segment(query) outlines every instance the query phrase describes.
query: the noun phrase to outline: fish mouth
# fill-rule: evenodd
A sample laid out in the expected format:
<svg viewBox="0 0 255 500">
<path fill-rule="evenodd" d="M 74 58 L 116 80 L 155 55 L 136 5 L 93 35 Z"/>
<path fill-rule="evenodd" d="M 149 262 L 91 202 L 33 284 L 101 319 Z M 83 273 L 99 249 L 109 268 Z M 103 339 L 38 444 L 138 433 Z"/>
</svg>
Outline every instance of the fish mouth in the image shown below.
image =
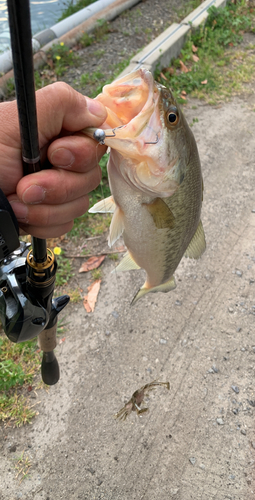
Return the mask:
<svg viewBox="0 0 255 500">
<path fill-rule="evenodd" d="M 147 145 L 153 145 L 158 143 L 161 131 L 161 123 L 158 108 L 158 101 L 160 97 L 160 93 L 152 75 L 148 70 L 142 68 L 123 77 L 104 87 L 103 92 L 96 99 L 103 103 L 107 110 L 107 118 L 102 127 L 104 132 L 102 141 L 94 135 L 95 129 L 90 128 L 85 130 L 86 134 L 94 138 L 108 146 L 112 147 L 126 157 L 137 159 L 144 154 Z"/>
<path fill-rule="evenodd" d="M 111 168 L 113 168 L 113 158 L 122 177 L 131 187 L 149 195 L 154 194 L 164 197 L 170 196 L 178 189 L 180 184 L 178 174 L 179 168 L 179 155 L 177 150 L 171 146 L 162 108 L 162 87 L 155 82 L 152 74 L 146 68 L 141 68 L 103 87 L 103 91 L 96 99 L 103 103 L 107 110 L 107 118 L 101 129 L 90 128 L 83 130 L 85 134 L 95 139 L 100 143 L 112 148 L 111 161 Z M 116 157 L 120 154 L 124 161 Z"/>
<path fill-rule="evenodd" d="M 100 100 L 105 106 L 108 112 L 108 116 L 104 128 L 114 128 L 126 125 L 136 117 L 153 103 L 153 95 L 156 88 L 152 74 L 144 68 L 138 70 L 123 77 L 104 87 L 102 95 L 101 93 L 96 99 Z"/>
</svg>

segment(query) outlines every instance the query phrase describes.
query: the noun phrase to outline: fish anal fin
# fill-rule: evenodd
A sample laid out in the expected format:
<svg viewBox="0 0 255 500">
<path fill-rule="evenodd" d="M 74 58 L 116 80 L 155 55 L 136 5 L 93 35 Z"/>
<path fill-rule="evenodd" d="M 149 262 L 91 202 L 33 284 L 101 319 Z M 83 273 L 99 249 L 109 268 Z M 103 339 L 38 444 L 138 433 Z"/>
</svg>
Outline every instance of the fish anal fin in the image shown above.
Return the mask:
<svg viewBox="0 0 255 500">
<path fill-rule="evenodd" d="M 143 204 L 151 215 L 153 219 L 155 226 L 159 229 L 169 228 L 173 228 L 175 224 L 175 220 L 174 216 L 172 212 L 166 203 L 160 198 L 156 198 L 152 203 L 148 204 Z"/>
<path fill-rule="evenodd" d="M 140 269 L 140 267 L 134 260 L 129 252 L 127 252 L 124 256 L 120 263 L 118 265 L 112 272 L 118 271 L 117 272 L 121 271 L 125 271 L 134 270 Z"/>
<path fill-rule="evenodd" d="M 168 281 L 155 287 L 151 288 L 146 287 L 146 282 L 140 289 L 134 297 L 131 303 L 131 305 L 133 305 L 142 297 L 148 293 L 163 292 L 165 293 L 170 291 L 176 288 L 176 284 L 174 276 L 172 276 Z"/>
<path fill-rule="evenodd" d="M 89 213 L 114 213 L 115 209 L 116 209 L 116 205 L 112 196 L 102 200 L 97 203 L 92 207 L 89 209 Z"/>
<path fill-rule="evenodd" d="M 206 244 L 204 231 L 201 220 L 200 221 L 198 227 L 184 254 L 185 256 L 190 258 L 197 259 L 203 254 L 206 248 Z"/>
<path fill-rule="evenodd" d="M 122 234 L 124 230 L 123 214 L 120 208 L 116 206 L 116 208 L 111 221 L 110 229 L 109 233 L 108 242 L 109 247 L 111 247 Z"/>
</svg>

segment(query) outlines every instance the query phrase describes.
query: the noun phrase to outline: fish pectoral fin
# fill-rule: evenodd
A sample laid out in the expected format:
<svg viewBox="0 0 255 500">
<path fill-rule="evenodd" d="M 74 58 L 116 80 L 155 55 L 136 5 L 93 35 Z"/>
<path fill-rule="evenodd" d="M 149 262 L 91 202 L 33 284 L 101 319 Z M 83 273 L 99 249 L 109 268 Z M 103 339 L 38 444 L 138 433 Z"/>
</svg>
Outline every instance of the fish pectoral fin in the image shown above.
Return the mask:
<svg viewBox="0 0 255 500">
<path fill-rule="evenodd" d="M 91 213 L 114 213 L 115 209 L 116 209 L 116 205 L 112 196 L 109 197 L 100 201 L 91 207 L 88 212 Z"/>
<path fill-rule="evenodd" d="M 201 220 L 200 221 L 198 227 L 192 239 L 189 244 L 189 245 L 185 252 L 185 257 L 193 258 L 194 259 L 198 259 L 204 252 L 206 248 L 206 244 L 204 231 Z"/>
<path fill-rule="evenodd" d="M 133 305 L 142 297 L 146 294 L 148 293 L 163 292 L 165 293 L 170 291 L 176 288 L 176 284 L 174 276 L 172 276 L 168 281 L 160 285 L 156 286 L 152 288 L 148 288 L 144 286 L 140 288 L 140 289 L 134 297 L 131 303 L 131 305 Z"/>
<path fill-rule="evenodd" d="M 109 235 L 108 240 L 108 244 L 110 248 L 122 234 L 124 230 L 123 214 L 120 208 L 116 206 L 111 222 Z"/>
<path fill-rule="evenodd" d="M 173 228 L 175 224 L 175 218 L 171 210 L 165 202 L 160 198 L 156 198 L 152 203 L 148 204 L 143 204 L 151 215 L 153 219 L 155 226 L 159 229 L 169 228 Z"/>
<path fill-rule="evenodd" d="M 122 271 L 136 270 L 141 268 L 140 267 L 134 260 L 129 252 L 127 252 L 124 256 L 120 263 L 118 265 L 112 272 L 112 273 Z"/>
</svg>

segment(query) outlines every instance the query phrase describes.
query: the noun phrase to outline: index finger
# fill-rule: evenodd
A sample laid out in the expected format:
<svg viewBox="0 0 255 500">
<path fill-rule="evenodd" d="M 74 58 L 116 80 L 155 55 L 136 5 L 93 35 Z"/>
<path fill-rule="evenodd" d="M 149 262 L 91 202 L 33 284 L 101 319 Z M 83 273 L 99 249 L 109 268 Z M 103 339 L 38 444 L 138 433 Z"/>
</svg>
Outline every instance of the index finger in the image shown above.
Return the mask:
<svg viewBox="0 0 255 500">
<path fill-rule="evenodd" d="M 36 101 L 38 118 L 39 140 L 41 148 L 53 138 L 58 136 L 63 129 L 73 133 L 89 126 L 99 127 L 105 121 L 107 114 L 105 107 L 98 101 L 84 96 L 77 92 L 64 82 L 57 82 L 36 92 Z"/>
</svg>

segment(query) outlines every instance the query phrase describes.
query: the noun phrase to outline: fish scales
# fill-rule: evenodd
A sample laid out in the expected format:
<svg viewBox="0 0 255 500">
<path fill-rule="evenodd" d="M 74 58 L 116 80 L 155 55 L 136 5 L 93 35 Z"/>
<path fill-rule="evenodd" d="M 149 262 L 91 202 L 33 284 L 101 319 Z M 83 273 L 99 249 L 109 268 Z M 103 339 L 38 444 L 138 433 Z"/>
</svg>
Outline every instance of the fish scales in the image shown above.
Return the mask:
<svg viewBox="0 0 255 500">
<path fill-rule="evenodd" d="M 96 204 L 90 212 L 113 212 L 108 242 L 111 246 L 122 234 L 128 250 L 127 254 L 116 270 L 129 270 L 141 267 L 146 271 L 146 281 L 133 299 L 133 303 L 147 293 L 161 291 L 166 292 L 175 288 L 174 273 L 183 255 L 193 258 L 199 258 L 205 249 L 205 239 L 200 216 L 202 201 L 203 184 L 199 156 L 194 136 L 171 91 L 153 80 L 151 73 L 144 69 L 140 69 L 104 87 L 103 92 L 97 97 L 107 108 L 108 116 L 102 130 L 85 129 L 84 133 L 101 141 L 111 148 L 111 152 L 108 164 L 109 182 L 112 196 Z"/>
<path fill-rule="evenodd" d="M 172 197 L 165 199 L 165 201 L 175 217 L 175 227 L 168 230 L 166 237 L 165 266 L 166 271 L 162 281 L 167 281 L 178 265 L 196 230 L 200 219 L 200 213 L 197 209 L 198 200 L 202 199 L 202 179 L 196 164 L 196 163 L 192 161 L 188 164 L 186 176 L 180 187 Z M 177 229 L 182 226 L 182 233 Z M 193 147 L 197 147 L 195 143 Z"/>
</svg>

